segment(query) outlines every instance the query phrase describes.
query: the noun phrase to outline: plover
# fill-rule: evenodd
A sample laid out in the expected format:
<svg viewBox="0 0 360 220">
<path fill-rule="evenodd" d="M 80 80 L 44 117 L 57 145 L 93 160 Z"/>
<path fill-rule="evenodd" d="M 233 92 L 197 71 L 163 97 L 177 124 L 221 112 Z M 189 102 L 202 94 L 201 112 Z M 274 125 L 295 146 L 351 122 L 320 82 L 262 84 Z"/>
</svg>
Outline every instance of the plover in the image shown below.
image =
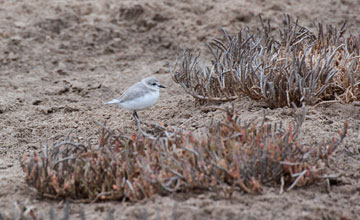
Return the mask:
<svg viewBox="0 0 360 220">
<path fill-rule="evenodd" d="M 157 101 L 159 97 L 159 88 L 166 88 L 165 86 L 161 85 L 157 79 L 153 77 L 148 77 L 135 84 L 129 88 L 118 98 L 105 103 L 106 104 L 117 104 L 124 109 L 133 111 L 133 116 L 138 123 L 140 121 L 136 111 L 145 109 L 149 108 L 154 105 Z"/>
</svg>

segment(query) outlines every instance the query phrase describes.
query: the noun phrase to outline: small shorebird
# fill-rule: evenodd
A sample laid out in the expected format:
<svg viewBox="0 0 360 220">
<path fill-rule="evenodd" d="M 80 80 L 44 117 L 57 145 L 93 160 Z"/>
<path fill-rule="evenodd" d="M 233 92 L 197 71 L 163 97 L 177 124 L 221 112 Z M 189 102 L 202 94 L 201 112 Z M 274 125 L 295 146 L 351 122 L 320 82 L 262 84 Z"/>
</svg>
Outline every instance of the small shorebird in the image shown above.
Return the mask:
<svg viewBox="0 0 360 220">
<path fill-rule="evenodd" d="M 161 85 L 157 79 L 153 77 L 148 77 L 135 84 L 129 88 L 118 98 L 105 103 L 106 104 L 118 104 L 120 108 L 133 111 L 133 116 L 138 124 L 140 121 L 136 111 L 145 109 L 149 108 L 154 105 L 157 101 L 159 97 L 159 88 L 166 88 L 165 86 Z"/>
</svg>

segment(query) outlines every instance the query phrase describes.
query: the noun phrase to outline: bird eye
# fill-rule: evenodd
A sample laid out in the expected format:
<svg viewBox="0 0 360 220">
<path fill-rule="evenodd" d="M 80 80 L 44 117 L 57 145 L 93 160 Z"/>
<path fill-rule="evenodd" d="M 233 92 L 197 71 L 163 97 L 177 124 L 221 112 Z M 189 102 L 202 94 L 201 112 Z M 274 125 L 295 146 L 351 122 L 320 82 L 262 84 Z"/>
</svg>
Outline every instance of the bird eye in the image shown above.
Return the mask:
<svg viewBox="0 0 360 220">
<path fill-rule="evenodd" d="M 153 87 L 154 86 L 158 85 L 156 83 L 152 83 Z"/>
</svg>

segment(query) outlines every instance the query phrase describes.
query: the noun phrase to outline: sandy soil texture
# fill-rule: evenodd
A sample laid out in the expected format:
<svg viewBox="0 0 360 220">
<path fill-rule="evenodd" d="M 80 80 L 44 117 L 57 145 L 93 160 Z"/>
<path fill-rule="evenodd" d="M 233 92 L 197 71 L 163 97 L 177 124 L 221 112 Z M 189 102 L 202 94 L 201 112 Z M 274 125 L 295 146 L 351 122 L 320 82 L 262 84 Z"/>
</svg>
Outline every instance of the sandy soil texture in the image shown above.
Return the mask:
<svg viewBox="0 0 360 220">
<path fill-rule="evenodd" d="M 37 215 L 47 218 L 51 206 L 59 214 L 65 203 L 57 201 L 38 200 L 35 191 L 27 187 L 19 161 L 24 154 L 41 151 L 44 142 L 54 143 L 71 129 L 75 129 L 85 139 L 96 135 L 98 129 L 92 121 L 106 122 L 109 127 L 129 133 L 137 131 L 130 112 L 102 104 L 118 96 L 129 86 L 147 76 L 154 75 L 168 88 L 162 91 L 157 105 L 149 110 L 139 112 L 139 116 L 151 122 L 163 122 L 196 130 L 208 124 L 211 118 L 220 119 L 224 113 L 218 111 L 203 111 L 183 89 L 172 81 L 167 63 L 175 61 L 177 55 L 187 48 L 196 51 L 204 51 L 206 41 L 220 35 L 220 27 L 234 34 L 242 27 L 260 27 L 259 13 L 276 28 L 283 24 L 283 12 L 299 18 L 302 25 L 313 28 L 312 21 L 339 26 L 348 19 L 349 31 L 360 32 L 360 0 L 291 1 L 263 0 L 246 1 L 242 0 L 181 0 L 148 1 L 134 0 L 123 1 L 109 0 L 63 0 L 59 1 L 39 0 L 0 0 L 0 213 L 11 214 L 15 200 L 35 206 Z M 345 104 L 337 103 L 309 108 L 302 129 L 303 133 L 301 139 L 304 144 L 318 144 L 336 137 L 345 120 L 349 120 L 349 132 L 344 142 L 335 154 L 333 162 L 334 172 L 343 174 L 327 193 L 325 182 L 281 194 L 278 187 L 265 187 L 263 195 L 250 195 L 237 192 L 230 200 L 217 193 L 180 193 L 165 197 L 158 196 L 138 203 L 114 202 L 91 204 L 71 204 L 71 219 L 80 219 L 80 210 L 84 210 L 88 219 L 104 219 L 110 210 L 116 219 L 183 219 L 360 219 L 360 103 Z M 244 119 L 250 121 L 259 121 L 265 109 L 268 122 L 291 121 L 294 114 L 291 108 L 267 109 L 261 104 L 245 98 L 235 101 Z"/>
</svg>

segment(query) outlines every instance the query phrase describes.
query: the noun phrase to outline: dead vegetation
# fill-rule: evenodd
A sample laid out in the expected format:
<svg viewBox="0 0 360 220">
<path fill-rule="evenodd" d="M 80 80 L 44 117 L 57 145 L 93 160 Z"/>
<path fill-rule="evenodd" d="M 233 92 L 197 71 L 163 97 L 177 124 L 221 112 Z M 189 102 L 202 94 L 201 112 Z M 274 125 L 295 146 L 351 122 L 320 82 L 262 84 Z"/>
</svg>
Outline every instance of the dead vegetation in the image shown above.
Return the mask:
<svg viewBox="0 0 360 220">
<path fill-rule="evenodd" d="M 192 95 L 198 102 L 203 103 L 210 101 L 229 101 L 242 96 L 248 96 L 255 100 L 263 100 L 271 108 L 296 105 L 301 107 L 302 103 L 310 105 L 322 102 L 335 101 L 347 103 L 360 100 L 360 37 L 352 35 L 345 37 L 346 23 L 339 30 L 332 26 L 319 24 L 315 33 L 293 21 L 289 16 L 285 16 L 285 26 L 279 33 L 279 37 L 273 37 L 269 23 L 265 24 L 261 17 L 262 28 L 254 31 L 244 27 L 236 36 L 231 36 L 223 29 L 223 40 L 215 39 L 209 42 L 207 46 L 212 56 L 209 66 L 199 60 L 199 55 L 195 56 L 187 51 L 171 66 L 170 71 L 175 82 L 180 84 L 186 92 Z"/>
<path fill-rule="evenodd" d="M 138 133 L 128 137 L 123 137 L 120 131 L 112 131 L 103 126 L 97 144 L 92 144 L 91 140 L 85 143 L 77 139 L 75 133 L 70 133 L 62 140 L 50 147 L 45 145 L 42 154 L 35 153 L 22 159 L 21 163 L 26 176 L 26 183 L 37 190 L 39 196 L 43 198 L 60 199 L 67 198 L 81 202 L 91 202 L 109 200 L 126 200 L 135 201 L 150 197 L 155 194 L 166 195 L 175 192 L 180 192 L 196 190 L 205 191 L 221 191 L 228 197 L 235 191 L 243 191 L 249 193 L 261 193 L 264 185 L 276 186 L 289 191 L 296 186 L 303 186 L 317 182 L 322 179 L 337 178 L 329 173 L 329 158 L 345 137 L 347 130 L 347 122 L 340 134 L 340 139 L 333 138 L 329 143 L 322 146 L 302 146 L 297 140 L 301 125 L 305 116 L 305 110 L 298 116 L 293 124 L 285 125 L 281 124 L 264 124 L 258 125 L 241 121 L 241 117 L 234 108 L 224 109 L 226 116 L 223 122 L 213 122 L 211 126 L 196 133 L 159 125 L 145 125 Z"/>
</svg>

